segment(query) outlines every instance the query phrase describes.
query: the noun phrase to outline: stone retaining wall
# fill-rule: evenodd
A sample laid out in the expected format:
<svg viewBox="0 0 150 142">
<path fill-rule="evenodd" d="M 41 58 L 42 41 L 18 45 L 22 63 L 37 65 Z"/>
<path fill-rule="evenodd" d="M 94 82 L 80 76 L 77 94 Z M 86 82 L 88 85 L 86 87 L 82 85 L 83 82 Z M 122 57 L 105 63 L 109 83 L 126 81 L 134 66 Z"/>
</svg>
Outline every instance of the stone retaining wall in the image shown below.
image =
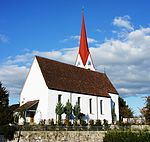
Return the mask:
<svg viewBox="0 0 150 142">
<path fill-rule="evenodd" d="M 21 134 L 20 141 L 18 142 L 103 142 L 103 138 L 105 134 L 105 132 L 99 131 L 22 131 Z M 17 132 L 15 136 L 15 140 L 11 141 L 12 142 L 17 142 L 18 138 L 18 136 L 19 132 Z"/>
</svg>

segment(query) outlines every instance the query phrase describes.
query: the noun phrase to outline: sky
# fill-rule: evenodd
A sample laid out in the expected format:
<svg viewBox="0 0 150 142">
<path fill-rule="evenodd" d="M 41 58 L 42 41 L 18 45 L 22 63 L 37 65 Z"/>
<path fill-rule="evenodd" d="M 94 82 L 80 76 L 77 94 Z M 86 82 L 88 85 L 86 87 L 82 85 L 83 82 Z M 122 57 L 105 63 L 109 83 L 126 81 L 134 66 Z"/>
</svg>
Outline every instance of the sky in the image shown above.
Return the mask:
<svg viewBox="0 0 150 142">
<path fill-rule="evenodd" d="M 145 101 L 144 96 L 150 96 L 150 15 L 149 9 L 150 1 L 148 0 L 81 0 L 12 0 L 0 0 L 0 79 L 9 92 L 10 96 L 10 104 L 18 103 L 20 93 L 28 73 L 34 57 L 36 55 L 71 64 L 74 64 L 78 52 L 81 27 L 82 8 L 84 7 L 84 12 L 85 22 L 88 39 L 89 48 L 97 71 L 101 72 L 105 71 L 107 75 L 113 83 L 120 95 L 134 111 L 135 115 L 140 115 L 139 109 L 143 107 Z"/>
</svg>

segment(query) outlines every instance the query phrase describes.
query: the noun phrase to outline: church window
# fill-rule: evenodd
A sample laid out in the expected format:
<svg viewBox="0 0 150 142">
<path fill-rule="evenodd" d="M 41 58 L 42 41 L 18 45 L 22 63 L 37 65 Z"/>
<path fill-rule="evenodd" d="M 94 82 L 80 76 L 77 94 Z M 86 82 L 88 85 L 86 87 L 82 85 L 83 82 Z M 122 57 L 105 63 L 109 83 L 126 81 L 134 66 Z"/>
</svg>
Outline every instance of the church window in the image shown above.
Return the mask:
<svg viewBox="0 0 150 142">
<path fill-rule="evenodd" d="M 80 65 L 80 61 L 79 60 L 78 65 Z"/>
<path fill-rule="evenodd" d="M 58 102 L 61 102 L 61 96 L 63 95 L 58 95 Z"/>
<path fill-rule="evenodd" d="M 100 114 L 103 114 L 102 101 L 101 99 L 100 102 Z"/>
<path fill-rule="evenodd" d="M 78 105 L 80 105 L 80 97 L 78 97 Z"/>
<path fill-rule="evenodd" d="M 89 106 L 90 114 L 92 114 L 92 99 L 89 99 Z"/>
<path fill-rule="evenodd" d="M 91 61 L 88 61 L 88 65 L 91 65 Z"/>
</svg>

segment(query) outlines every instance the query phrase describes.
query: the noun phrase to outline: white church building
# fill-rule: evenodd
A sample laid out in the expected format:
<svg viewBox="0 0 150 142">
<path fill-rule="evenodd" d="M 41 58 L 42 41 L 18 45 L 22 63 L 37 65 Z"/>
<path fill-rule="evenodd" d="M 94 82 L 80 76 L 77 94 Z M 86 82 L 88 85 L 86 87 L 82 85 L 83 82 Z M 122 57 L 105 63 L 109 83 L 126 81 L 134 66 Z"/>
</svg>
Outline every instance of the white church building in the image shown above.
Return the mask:
<svg viewBox="0 0 150 142">
<path fill-rule="evenodd" d="M 80 105 L 81 113 L 83 113 L 85 117 L 84 117 L 87 122 L 91 119 L 95 120 L 99 119 L 102 120 L 106 119 L 110 124 L 112 121 L 112 108 L 115 112 L 116 120 L 119 120 L 119 112 L 118 99 L 119 95 L 115 88 L 105 73 L 96 72 L 94 66 L 89 50 L 87 41 L 85 25 L 84 20 L 84 15 L 82 15 L 82 24 L 79 50 L 76 61 L 75 66 L 45 58 L 37 56 L 35 57 L 27 77 L 20 95 L 20 106 L 17 110 L 24 110 L 26 122 L 32 122 L 39 123 L 40 120 L 44 120 L 52 119 L 56 120 L 56 116 L 55 109 L 59 100 L 64 106 L 69 99 L 73 107 L 77 103 Z M 65 115 L 62 115 L 62 119 L 65 119 Z"/>
</svg>

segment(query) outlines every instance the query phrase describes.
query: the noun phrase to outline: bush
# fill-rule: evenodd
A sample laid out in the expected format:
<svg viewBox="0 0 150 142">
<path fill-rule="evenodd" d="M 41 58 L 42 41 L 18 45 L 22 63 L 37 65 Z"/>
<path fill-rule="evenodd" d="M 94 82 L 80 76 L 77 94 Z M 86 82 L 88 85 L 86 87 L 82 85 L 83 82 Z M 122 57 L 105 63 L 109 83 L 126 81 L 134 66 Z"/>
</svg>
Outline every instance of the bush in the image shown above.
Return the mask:
<svg viewBox="0 0 150 142">
<path fill-rule="evenodd" d="M 96 120 L 95 125 L 97 128 L 96 130 L 99 131 L 103 129 L 103 127 L 101 121 L 102 120 Z"/>
<path fill-rule="evenodd" d="M 94 120 L 91 119 L 89 122 L 90 127 L 91 126 L 94 126 Z"/>
<path fill-rule="evenodd" d="M 96 120 L 95 126 L 102 126 L 101 120 Z"/>
<path fill-rule="evenodd" d="M 104 130 L 108 130 L 109 129 L 109 125 L 107 120 L 105 119 L 103 120 L 104 124 L 103 122 L 104 126 Z"/>
<path fill-rule="evenodd" d="M 14 139 L 14 135 L 17 130 L 18 129 L 14 126 L 12 126 L 6 125 L 8 126 L 4 125 L 6 126 L 1 126 L 0 129 L 0 134 L 4 135 L 5 139 L 12 140 Z"/>
<path fill-rule="evenodd" d="M 79 126 L 79 123 L 78 125 L 77 121 L 76 119 L 73 123 L 73 126 Z"/>
<path fill-rule="evenodd" d="M 64 124 L 67 126 L 71 126 L 71 122 L 67 119 L 65 119 Z"/>
<path fill-rule="evenodd" d="M 54 120 L 53 119 L 49 119 L 49 124 L 50 126 L 54 126 Z"/>
<path fill-rule="evenodd" d="M 123 131 L 108 131 L 105 135 L 104 139 L 103 137 L 103 142 L 150 142 L 150 133 L 143 132 L 139 132 Z"/>
<path fill-rule="evenodd" d="M 83 126 L 87 126 L 87 125 L 86 121 L 81 119 L 80 123 L 82 127 Z"/>
</svg>

